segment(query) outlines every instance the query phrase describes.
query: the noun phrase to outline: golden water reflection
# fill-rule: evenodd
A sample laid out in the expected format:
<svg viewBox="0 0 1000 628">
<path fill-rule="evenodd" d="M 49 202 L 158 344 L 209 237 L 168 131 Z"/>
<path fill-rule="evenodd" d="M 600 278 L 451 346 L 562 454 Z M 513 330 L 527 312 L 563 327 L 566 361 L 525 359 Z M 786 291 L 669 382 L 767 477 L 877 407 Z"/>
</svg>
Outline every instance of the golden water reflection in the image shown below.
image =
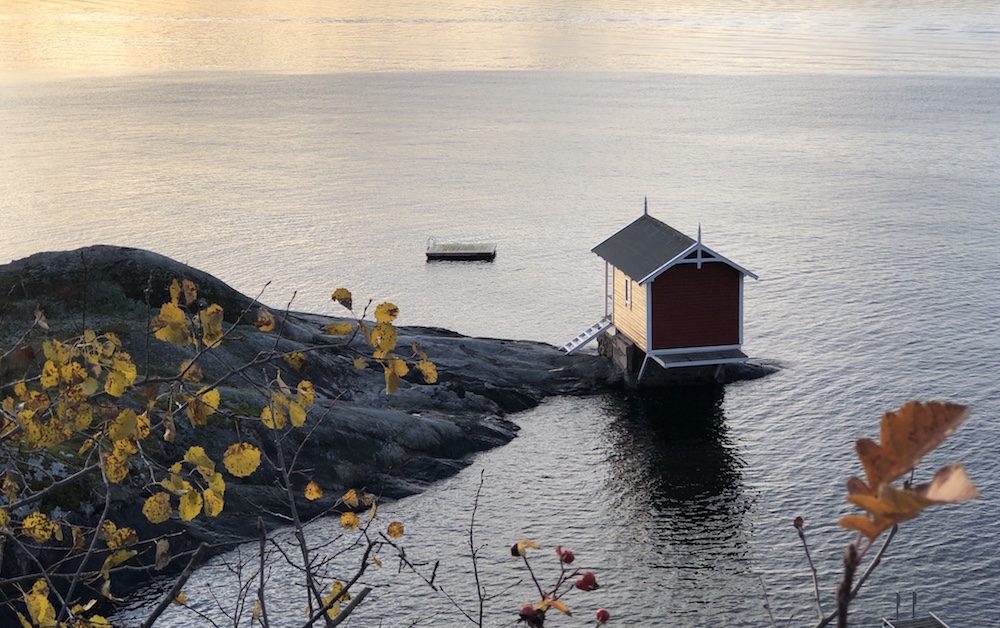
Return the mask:
<svg viewBox="0 0 1000 628">
<path fill-rule="evenodd" d="M 185 0 L 151 2 L 47 0 L 8 0 L 0 3 L 0 74 L 83 75 L 174 71 L 237 70 L 288 73 L 319 73 L 357 71 L 531 69 L 641 70 L 727 73 L 829 71 L 994 72 L 1000 65 L 1000 10 L 987 0 L 918 2 L 847 0 L 842 2 L 702 0 L 640 2 L 624 0 L 514 0 L 500 4 L 451 0 L 366 2 L 360 0 L 271 2 L 263 0 L 236 2 Z"/>
</svg>

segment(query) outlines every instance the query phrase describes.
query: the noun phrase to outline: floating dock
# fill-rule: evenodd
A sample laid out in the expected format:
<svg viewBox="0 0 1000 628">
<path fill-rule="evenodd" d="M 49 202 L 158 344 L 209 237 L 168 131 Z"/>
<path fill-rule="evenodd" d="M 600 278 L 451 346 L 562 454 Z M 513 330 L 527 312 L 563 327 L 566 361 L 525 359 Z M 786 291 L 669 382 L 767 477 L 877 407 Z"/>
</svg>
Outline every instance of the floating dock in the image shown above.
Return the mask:
<svg viewBox="0 0 1000 628">
<path fill-rule="evenodd" d="M 429 238 L 426 254 L 427 261 L 445 260 L 458 261 L 493 261 L 496 256 L 497 243 L 493 242 L 460 242 L 440 243 L 434 238 Z"/>
</svg>

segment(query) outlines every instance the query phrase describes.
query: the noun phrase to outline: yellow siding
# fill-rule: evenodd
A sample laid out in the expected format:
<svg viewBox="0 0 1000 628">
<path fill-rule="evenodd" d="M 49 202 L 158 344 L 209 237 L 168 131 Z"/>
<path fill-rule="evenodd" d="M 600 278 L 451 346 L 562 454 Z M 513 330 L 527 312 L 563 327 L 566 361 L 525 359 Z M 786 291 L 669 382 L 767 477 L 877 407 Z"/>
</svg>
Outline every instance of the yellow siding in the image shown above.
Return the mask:
<svg viewBox="0 0 1000 628">
<path fill-rule="evenodd" d="M 644 286 L 640 286 L 629 278 L 620 269 L 614 268 L 614 311 L 613 322 L 618 331 L 634 342 L 641 350 L 646 351 L 646 291 Z M 625 305 L 625 282 L 631 282 L 631 305 Z"/>
</svg>

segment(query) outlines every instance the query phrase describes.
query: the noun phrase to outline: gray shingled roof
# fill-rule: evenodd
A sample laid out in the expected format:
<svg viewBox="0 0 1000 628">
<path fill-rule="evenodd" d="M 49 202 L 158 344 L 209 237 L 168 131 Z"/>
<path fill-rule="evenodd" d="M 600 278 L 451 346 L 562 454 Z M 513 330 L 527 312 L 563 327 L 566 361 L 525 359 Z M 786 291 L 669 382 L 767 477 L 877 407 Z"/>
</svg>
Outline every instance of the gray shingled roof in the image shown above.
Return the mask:
<svg viewBox="0 0 1000 628">
<path fill-rule="evenodd" d="M 627 226 L 592 249 L 594 253 L 601 257 L 636 281 L 644 278 L 696 243 L 695 240 L 645 213 Z"/>
</svg>

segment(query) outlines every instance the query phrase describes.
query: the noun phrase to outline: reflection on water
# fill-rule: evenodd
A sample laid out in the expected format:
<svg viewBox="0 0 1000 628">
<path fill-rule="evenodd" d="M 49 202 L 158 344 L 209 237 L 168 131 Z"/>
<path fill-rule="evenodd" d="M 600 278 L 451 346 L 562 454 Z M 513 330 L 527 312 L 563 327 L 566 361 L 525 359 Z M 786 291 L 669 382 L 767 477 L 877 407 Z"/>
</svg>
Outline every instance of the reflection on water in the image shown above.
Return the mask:
<svg viewBox="0 0 1000 628">
<path fill-rule="evenodd" d="M 621 487 L 620 509 L 636 512 L 650 507 L 662 523 L 659 529 L 662 543 L 673 546 L 718 545 L 736 544 L 728 554 L 741 557 L 745 544 L 743 537 L 743 520 L 748 508 L 743 492 L 741 471 L 744 465 L 727 433 L 722 409 L 723 391 L 722 386 L 705 386 L 670 391 L 644 392 L 615 398 L 613 411 L 619 416 L 608 428 L 613 447 L 609 463 L 611 470 L 610 483 Z"/>
</svg>

